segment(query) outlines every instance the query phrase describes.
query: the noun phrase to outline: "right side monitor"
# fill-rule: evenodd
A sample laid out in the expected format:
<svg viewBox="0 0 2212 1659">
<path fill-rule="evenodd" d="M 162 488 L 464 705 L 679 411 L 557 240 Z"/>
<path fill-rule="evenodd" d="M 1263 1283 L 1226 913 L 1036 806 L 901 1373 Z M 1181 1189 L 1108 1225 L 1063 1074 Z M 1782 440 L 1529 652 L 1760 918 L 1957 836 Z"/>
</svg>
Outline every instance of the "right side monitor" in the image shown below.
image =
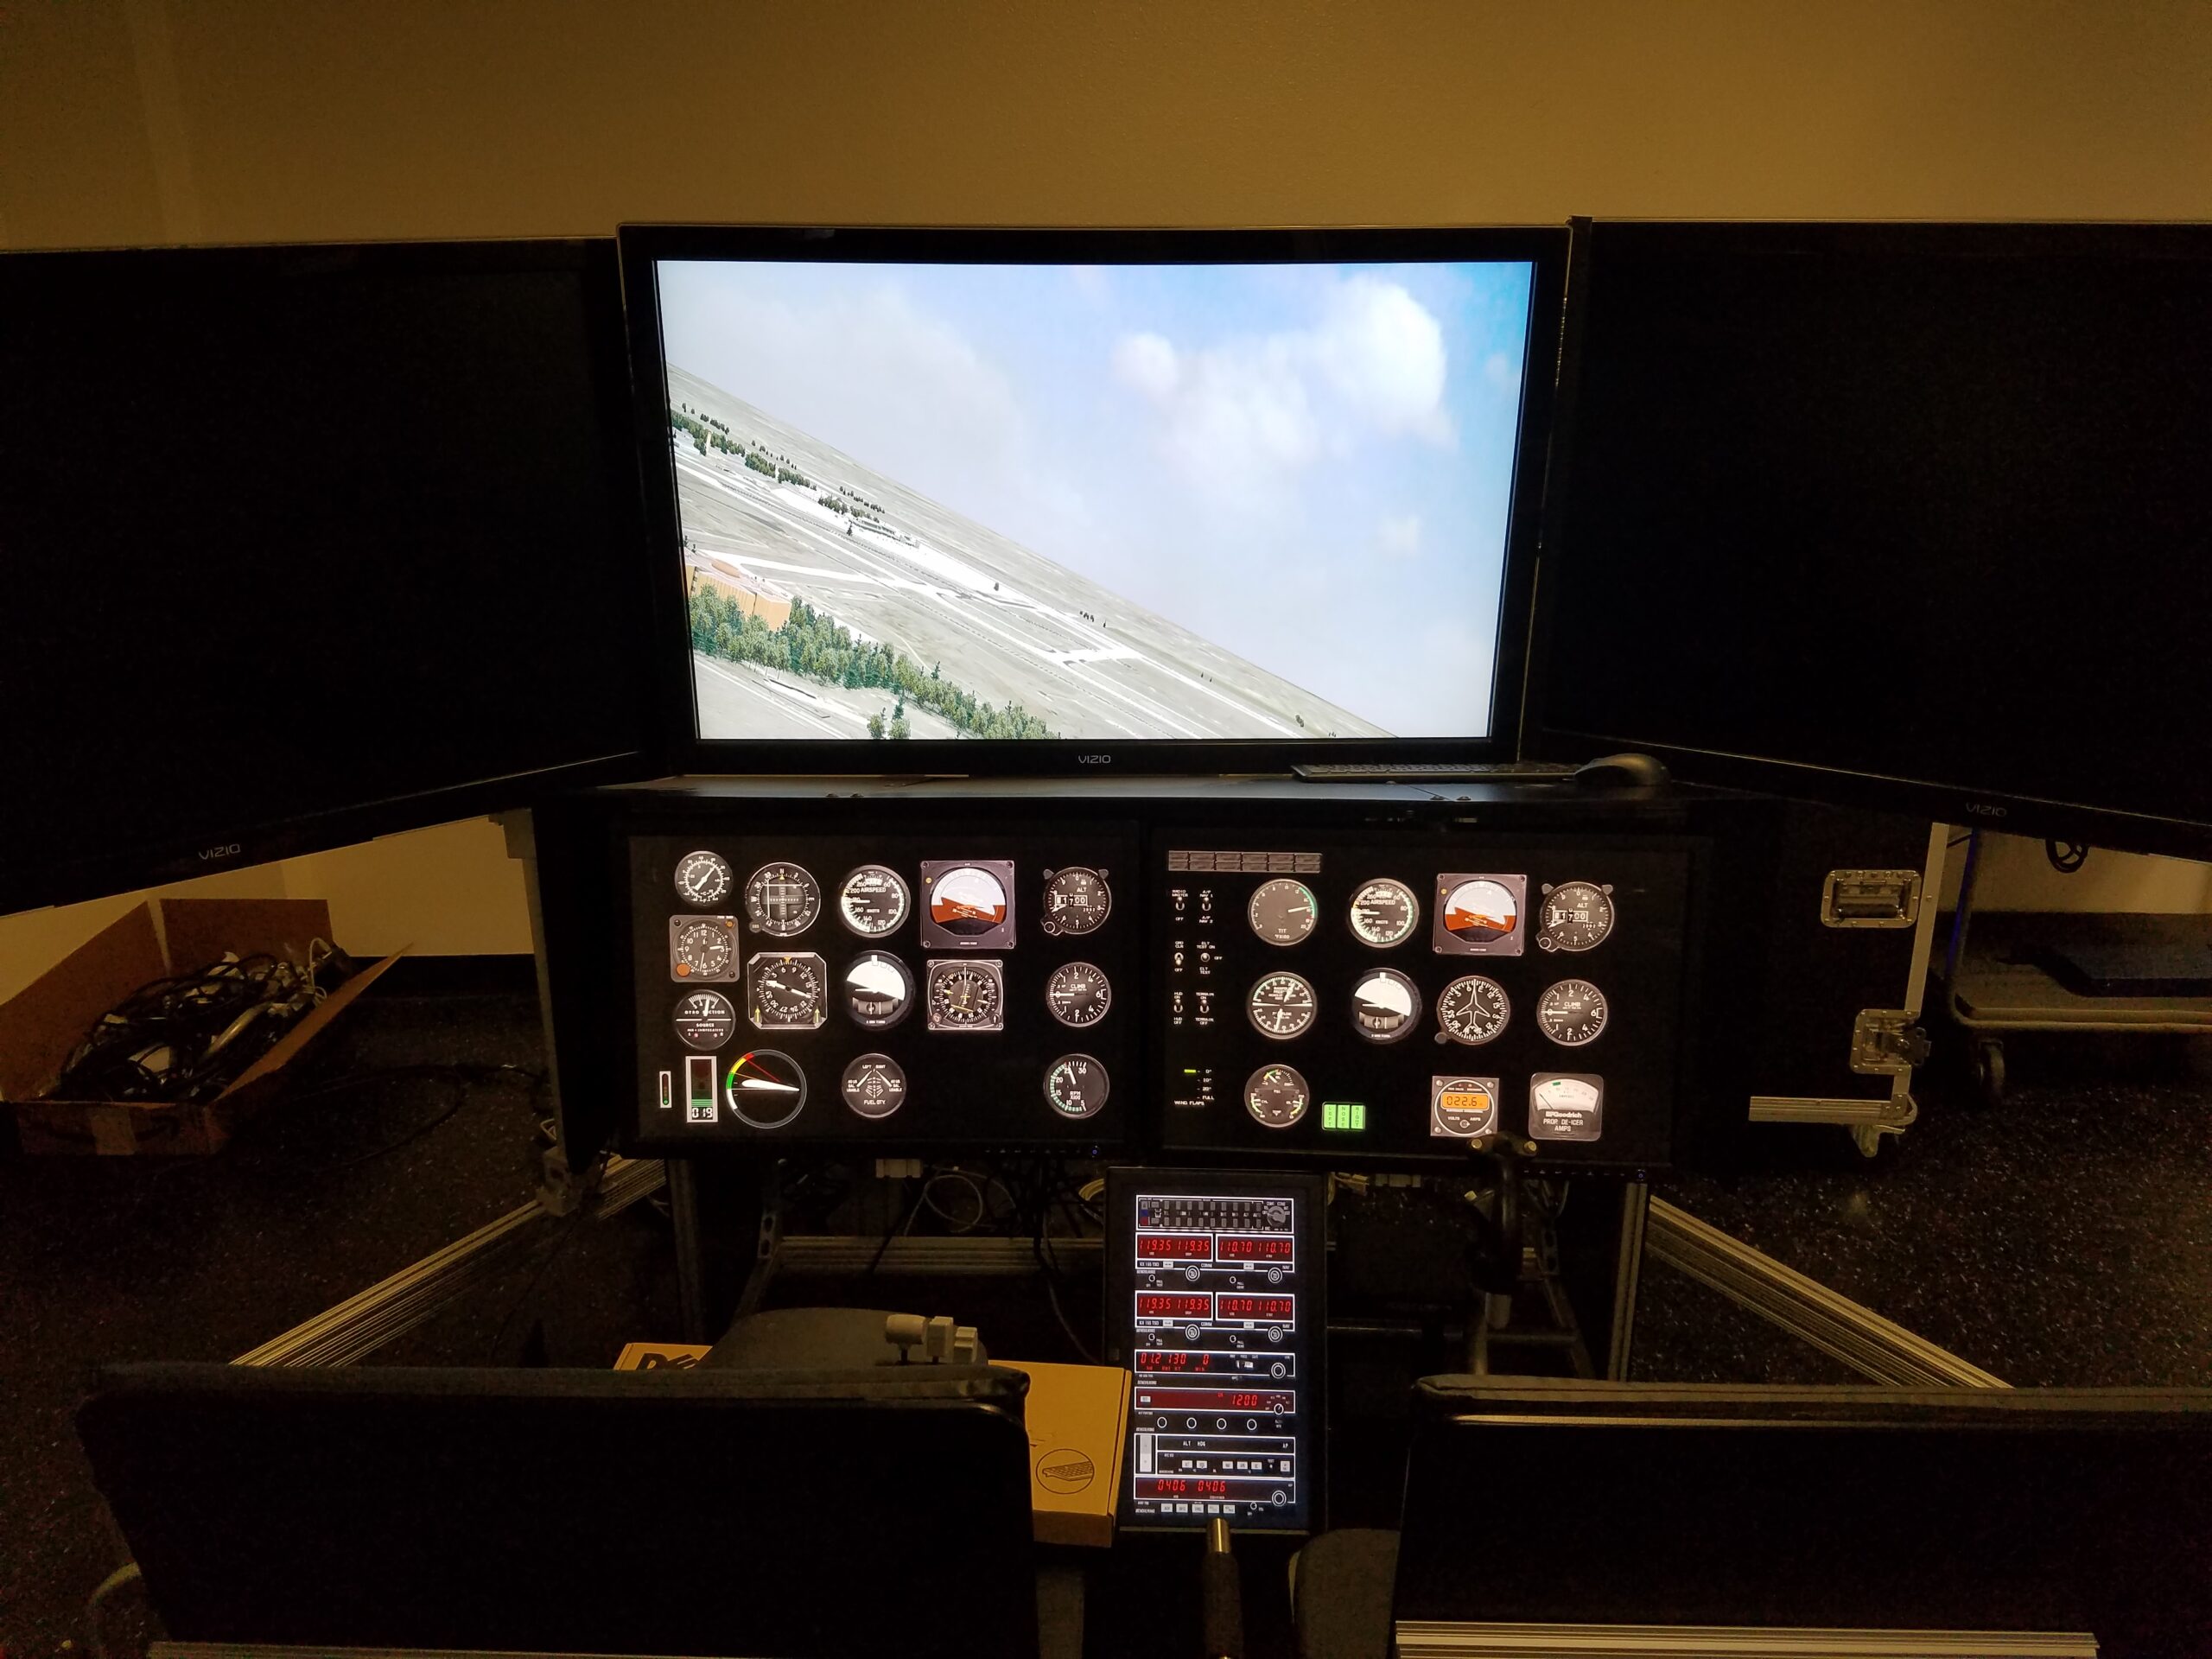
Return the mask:
<svg viewBox="0 0 2212 1659">
<path fill-rule="evenodd" d="M 2203 644 L 2212 616 L 2212 226 L 1596 224 L 1578 226 L 1569 335 L 1549 482 L 1523 747 L 1564 758 L 1633 747 L 1668 758 L 1678 776 L 1890 804 L 1958 822 L 2203 855 L 2212 846 L 2212 777 L 2195 738 L 2212 718 Z"/>
</svg>

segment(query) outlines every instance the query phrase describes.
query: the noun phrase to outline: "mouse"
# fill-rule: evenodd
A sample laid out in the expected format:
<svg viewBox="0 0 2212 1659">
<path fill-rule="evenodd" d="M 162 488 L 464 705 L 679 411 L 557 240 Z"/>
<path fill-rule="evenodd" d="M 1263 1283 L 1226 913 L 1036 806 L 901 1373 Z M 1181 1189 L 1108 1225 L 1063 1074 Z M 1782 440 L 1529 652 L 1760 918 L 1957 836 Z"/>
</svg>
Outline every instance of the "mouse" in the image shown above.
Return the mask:
<svg viewBox="0 0 2212 1659">
<path fill-rule="evenodd" d="M 1639 753 L 1621 753 L 1595 758 L 1580 766 L 1573 775 L 1575 783 L 1606 787 L 1665 787 L 1671 779 L 1666 766 L 1654 756 Z"/>
</svg>

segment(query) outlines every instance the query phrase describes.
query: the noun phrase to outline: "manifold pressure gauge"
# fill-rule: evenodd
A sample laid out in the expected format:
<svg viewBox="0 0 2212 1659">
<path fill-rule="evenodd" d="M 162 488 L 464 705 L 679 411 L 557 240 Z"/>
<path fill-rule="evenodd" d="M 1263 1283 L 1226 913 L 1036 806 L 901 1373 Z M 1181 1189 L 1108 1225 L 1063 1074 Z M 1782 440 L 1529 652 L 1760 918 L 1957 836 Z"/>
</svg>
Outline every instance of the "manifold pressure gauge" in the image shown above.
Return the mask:
<svg viewBox="0 0 2212 1659">
<path fill-rule="evenodd" d="M 1253 988 L 1248 997 L 1248 1014 L 1253 1027 L 1265 1036 L 1285 1041 L 1300 1036 L 1312 1027 L 1318 1013 L 1318 1002 L 1313 985 L 1302 976 L 1286 971 L 1264 976 Z"/>
</svg>

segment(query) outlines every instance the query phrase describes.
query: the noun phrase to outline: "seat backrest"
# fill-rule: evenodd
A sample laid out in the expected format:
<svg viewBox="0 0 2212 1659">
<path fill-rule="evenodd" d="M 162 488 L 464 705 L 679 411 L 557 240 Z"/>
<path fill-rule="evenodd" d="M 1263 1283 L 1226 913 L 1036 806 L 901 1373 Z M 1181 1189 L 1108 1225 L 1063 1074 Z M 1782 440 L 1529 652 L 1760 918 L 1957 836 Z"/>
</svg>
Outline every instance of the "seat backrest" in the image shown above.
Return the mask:
<svg viewBox="0 0 2212 1659">
<path fill-rule="evenodd" d="M 2113 1656 L 2198 1651 L 2212 1625 L 2212 1391 L 1695 1388 L 1432 1378 L 1420 1385 L 1424 1413 L 1411 1458 L 1393 1610 L 1396 1619 L 2093 1632 Z"/>
<path fill-rule="evenodd" d="M 1021 1376 L 991 1369 L 944 1380 L 847 1373 L 524 1371 L 397 1369 L 306 1370 L 164 1364 L 108 1370 L 77 1418 L 80 1439 L 170 1635 L 179 1640 L 423 1648 L 783 1656 L 1033 1654 L 1038 1631 Z"/>
</svg>

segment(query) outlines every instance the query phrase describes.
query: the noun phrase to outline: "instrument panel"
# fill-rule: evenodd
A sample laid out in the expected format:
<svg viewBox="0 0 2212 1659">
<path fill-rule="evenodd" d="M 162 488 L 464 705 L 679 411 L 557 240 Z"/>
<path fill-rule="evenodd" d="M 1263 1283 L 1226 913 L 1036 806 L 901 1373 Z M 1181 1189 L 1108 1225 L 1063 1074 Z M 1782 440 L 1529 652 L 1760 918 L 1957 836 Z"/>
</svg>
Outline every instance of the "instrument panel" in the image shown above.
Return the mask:
<svg viewBox="0 0 2212 1659">
<path fill-rule="evenodd" d="M 1023 834 L 1000 826 L 866 835 L 698 832 L 631 836 L 627 849 L 638 1098 L 632 1143 L 640 1151 L 675 1152 L 753 1141 L 1100 1148 L 1126 1144 L 1143 1089 L 1138 1069 L 1141 905 L 1134 901 L 1139 841 L 1135 825 L 1109 823 Z"/>
<path fill-rule="evenodd" d="M 1669 1158 L 1689 918 L 1691 843 L 1674 837 L 1300 834 L 1261 838 L 1213 830 L 1155 831 L 1146 855 L 1153 914 L 1153 1052 L 1159 1099 L 1153 1135 L 1162 1149 L 1318 1161 L 1464 1160 L 1469 1141 L 1497 1134 L 1528 1138 L 1545 1163 L 1641 1171 Z"/>
</svg>

